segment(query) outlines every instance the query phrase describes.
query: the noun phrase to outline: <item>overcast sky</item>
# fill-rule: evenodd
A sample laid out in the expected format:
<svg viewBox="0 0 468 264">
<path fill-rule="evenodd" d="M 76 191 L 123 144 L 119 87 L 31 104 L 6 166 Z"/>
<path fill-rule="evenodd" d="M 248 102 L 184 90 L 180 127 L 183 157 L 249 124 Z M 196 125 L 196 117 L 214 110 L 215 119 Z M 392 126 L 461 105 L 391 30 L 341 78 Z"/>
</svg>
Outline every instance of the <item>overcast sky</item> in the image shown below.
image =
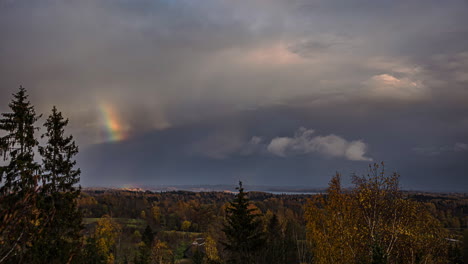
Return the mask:
<svg viewBox="0 0 468 264">
<path fill-rule="evenodd" d="M 26 87 L 38 112 L 46 114 L 54 104 L 70 119 L 69 133 L 74 135 L 80 147 L 79 165 L 82 169 L 82 186 L 107 185 L 119 186 L 135 184 L 235 184 L 239 178 L 249 184 L 272 185 L 325 186 L 336 170 L 347 176 L 353 173 L 365 173 L 368 163 L 386 161 L 388 172 L 399 171 L 404 189 L 468 191 L 468 1 L 408 0 L 253 0 L 249 1 L 221 0 L 64 0 L 24 1 L 0 0 L 0 112 L 7 111 L 11 95 L 21 85 Z"/>
</svg>

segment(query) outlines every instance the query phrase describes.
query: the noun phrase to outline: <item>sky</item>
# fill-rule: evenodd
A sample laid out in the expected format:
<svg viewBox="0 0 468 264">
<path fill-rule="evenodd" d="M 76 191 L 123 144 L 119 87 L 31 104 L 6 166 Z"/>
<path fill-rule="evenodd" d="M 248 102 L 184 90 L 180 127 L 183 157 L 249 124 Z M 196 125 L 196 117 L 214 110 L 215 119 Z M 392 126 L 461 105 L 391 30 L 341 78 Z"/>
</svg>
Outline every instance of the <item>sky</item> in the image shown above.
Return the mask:
<svg viewBox="0 0 468 264">
<path fill-rule="evenodd" d="M 468 1 L 404 0 L 257 0 L 245 1 L 223 0 L 56 0 L 26 1 L 0 0 L 0 112 L 7 112 L 11 96 L 21 84 L 27 89 L 37 112 L 47 115 L 54 104 L 70 121 L 68 129 L 79 145 L 78 166 L 82 169 L 81 186 L 179 185 L 192 184 L 235 184 L 240 180 L 252 185 L 324 187 L 336 172 L 341 173 L 347 183 L 352 174 L 365 174 L 370 163 L 385 161 L 387 173 L 399 172 L 403 189 L 438 191 L 468 191 L 468 8 Z"/>
</svg>

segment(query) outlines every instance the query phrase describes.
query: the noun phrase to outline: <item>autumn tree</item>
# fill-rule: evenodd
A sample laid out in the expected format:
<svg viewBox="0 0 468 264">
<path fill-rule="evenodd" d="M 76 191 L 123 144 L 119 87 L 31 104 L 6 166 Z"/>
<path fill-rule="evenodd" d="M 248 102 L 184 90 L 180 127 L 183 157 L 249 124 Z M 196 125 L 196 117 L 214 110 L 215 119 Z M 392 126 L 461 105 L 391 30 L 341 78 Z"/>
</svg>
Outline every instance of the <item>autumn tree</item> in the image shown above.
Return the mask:
<svg viewBox="0 0 468 264">
<path fill-rule="evenodd" d="M 160 264 L 172 264 L 174 261 L 174 255 L 172 251 L 170 249 L 166 242 L 162 242 L 158 240 L 159 241 L 156 241 L 152 247 L 151 252 L 151 263 Z"/>
<path fill-rule="evenodd" d="M 219 256 L 216 242 L 211 236 L 207 236 L 205 240 L 205 252 L 204 261 L 202 261 L 206 264 L 217 264 L 221 263 L 221 260 Z"/>
<path fill-rule="evenodd" d="M 93 236 L 94 240 L 93 243 L 95 243 L 98 254 L 104 258 L 106 264 L 113 264 L 115 260 L 115 247 L 117 239 L 120 235 L 121 229 L 119 225 L 109 216 L 105 214 L 98 222 Z"/>
<path fill-rule="evenodd" d="M 355 210 L 353 210 L 350 195 L 342 190 L 341 185 L 341 176 L 337 174 L 331 179 L 327 192 L 327 196 L 315 196 L 309 203 L 306 208 L 307 231 L 307 235 L 312 247 L 314 259 L 314 263 L 320 264 L 333 263 L 352 263 L 351 260 L 355 259 L 360 255 L 358 251 L 361 247 L 358 233 L 355 227 L 357 219 Z"/>
<path fill-rule="evenodd" d="M 190 228 L 192 224 L 190 221 L 186 220 L 184 220 L 181 225 L 181 230 L 186 232 L 189 231 Z"/>
<path fill-rule="evenodd" d="M 265 240 L 261 222 L 259 219 L 260 214 L 254 213 L 257 209 L 249 208 L 250 203 L 241 182 L 239 182 L 238 193 L 235 198 L 226 209 L 227 218 L 223 230 L 227 239 L 223 244 L 225 248 L 230 254 L 230 261 L 233 263 L 241 263 L 245 264 L 252 263 L 256 263 L 256 259 L 260 250 L 265 245 Z"/>
<path fill-rule="evenodd" d="M 33 105 L 28 100 L 27 90 L 20 86 L 18 93 L 13 94 L 13 99 L 9 105 L 12 112 L 2 114 L 0 121 L 0 129 L 4 135 L 0 139 L 0 155 L 4 158 L 0 170 L 0 263 L 24 263 L 24 257 L 37 235 L 42 232 L 43 223 L 48 219 L 39 219 L 39 212 L 36 206 L 37 192 L 39 187 L 38 182 L 39 165 L 34 159 L 34 151 L 38 144 L 35 133 L 38 129 L 35 124 L 39 117 L 36 113 Z"/>
<path fill-rule="evenodd" d="M 342 190 L 339 174 L 332 178 L 326 196 L 319 196 L 306 205 L 306 214 L 308 238 L 311 243 L 315 263 L 385 263 L 389 264 L 398 263 L 444 263 L 446 254 L 444 241 L 445 233 L 436 219 L 432 217 L 423 205 L 405 198 L 399 188 L 399 175 L 395 173 L 387 177 L 383 164 L 370 166 L 369 174 L 365 176 L 354 176 L 352 190 Z"/>
<path fill-rule="evenodd" d="M 159 206 L 156 204 L 154 204 L 151 208 L 150 213 L 151 211 L 151 216 L 150 218 L 154 223 L 157 226 L 159 226 L 161 222 L 161 214 Z"/>
</svg>

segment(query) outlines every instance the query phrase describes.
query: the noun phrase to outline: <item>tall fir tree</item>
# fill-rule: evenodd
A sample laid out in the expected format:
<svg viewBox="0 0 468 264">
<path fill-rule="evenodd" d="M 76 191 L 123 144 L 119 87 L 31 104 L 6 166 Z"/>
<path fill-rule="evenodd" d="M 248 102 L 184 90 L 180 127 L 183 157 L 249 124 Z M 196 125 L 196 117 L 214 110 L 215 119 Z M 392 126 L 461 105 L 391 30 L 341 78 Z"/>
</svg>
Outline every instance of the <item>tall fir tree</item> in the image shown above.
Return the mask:
<svg viewBox="0 0 468 264">
<path fill-rule="evenodd" d="M 230 262 L 247 264 L 252 263 L 257 263 L 258 254 L 264 246 L 265 242 L 264 234 L 262 228 L 262 224 L 259 218 L 259 214 L 255 213 L 256 209 L 249 208 L 250 202 L 245 192 L 241 182 L 239 182 L 239 187 L 235 188 L 239 191 L 235 198 L 226 209 L 227 219 L 223 229 L 227 240 L 223 243 L 226 249 L 230 254 Z"/>
<path fill-rule="evenodd" d="M 34 151 L 38 144 L 34 134 L 39 129 L 35 126 L 35 122 L 41 117 L 35 114 L 34 106 L 28 100 L 26 89 L 20 86 L 19 91 L 13 95 L 13 98 L 9 106 L 12 112 L 2 114 L 0 121 L 0 129 L 4 135 L 0 139 L 0 155 L 3 156 L 3 163 L 0 167 L 0 242 L 0 263 L 23 263 L 25 254 L 31 246 L 31 243 L 41 231 L 43 221 L 40 221 L 36 204 L 40 166 L 34 160 Z"/>
<path fill-rule="evenodd" d="M 468 263 L 468 231 L 466 228 L 463 234 L 463 259 L 464 263 Z"/>
<path fill-rule="evenodd" d="M 150 263 L 151 253 L 151 251 L 154 239 L 154 235 L 153 231 L 149 225 L 147 225 L 142 235 L 142 242 L 144 243 L 140 243 L 138 252 L 139 254 L 138 262 L 134 263 L 137 264 L 146 264 Z"/>
<path fill-rule="evenodd" d="M 38 206 L 45 217 L 49 216 L 52 219 L 46 223 L 45 230 L 33 247 L 30 261 L 37 263 L 68 263 L 73 262 L 79 252 L 81 240 L 80 232 L 82 228 L 82 216 L 77 205 L 77 199 L 80 193 L 80 187 L 75 186 L 79 181 L 80 169 L 75 168 L 76 162 L 74 158 L 78 150 L 72 135 L 66 136 L 65 129 L 69 121 L 63 117 L 61 112 L 54 106 L 50 115 L 43 126 L 47 129 L 42 137 L 47 139 L 46 145 L 38 147 L 42 158 L 41 188 L 38 202 Z"/>
<path fill-rule="evenodd" d="M 284 234 L 283 234 L 281 225 L 276 214 L 272 214 L 269 210 L 265 216 L 268 216 L 266 226 L 266 244 L 264 254 L 264 262 L 270 264 L 274 264 L 279 263 L 277 264 L 287 263 L 286 256 L 286 248 L 285 244 L 286 240 Z"/>
</svg>

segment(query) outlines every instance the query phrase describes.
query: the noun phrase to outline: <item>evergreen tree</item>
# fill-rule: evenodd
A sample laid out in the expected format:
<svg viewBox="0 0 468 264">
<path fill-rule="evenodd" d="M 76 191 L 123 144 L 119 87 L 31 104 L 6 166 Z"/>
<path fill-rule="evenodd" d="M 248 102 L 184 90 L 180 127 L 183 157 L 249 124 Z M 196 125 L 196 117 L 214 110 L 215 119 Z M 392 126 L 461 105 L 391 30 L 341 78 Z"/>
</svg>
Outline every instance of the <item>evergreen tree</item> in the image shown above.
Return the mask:
<svg viewBox="0 0 468 264">
<path fill-rule="evenodd" d="M 37 128 L 34 123 L 41 117 L 35 114 L 34 106 L 28 100 L 26 89 L 20 86 L 19 91 L 13 95 L 13 99 L 9 105 L 12 112 L 8 113 L 2 113 L 2 119 L 0 119 L 0 129 L 4 135 L 0 140 L 0 155 L 3 155 L 4 165 L 0 167 L 0 227 L 0 262 L 11 263 L 21 263 L 25 261 L 24 257 L 31 245 L 31 243 L 42 230 L 42 226 L 46 219 L 39 220 L 39 215 L 36 206 L 36 202 L 38 186 L 38 174 L 40 167 L 34 160 L 34 149 L 38 146 L 38 142 L 34 135 Z"/>
<path fill-rule="evenodd" d="M 142 237 L 142 242 L 139 247 L 139 260 L 136 264 L 147 264 L 150 262 L 151 252 L 152 244 L 153 246 L 154 236 L 153 231 L 149 225 L 148 224 L 144 231 Z"/>
<path fill-rule="evenodd" d="M 86 244 L 83 251 L 83 254 L 80 256 L 81 258 L 78 263 L 95 264 L 106 264 L 107 262 L 106 256 L 103 255 L 99 250 L 96 239 L 95 237 L 88 237 L 86 240 Z"/>
<path fill-rule="evenodd" d="M 79 181 L 80 169 L 75 169 L 76 162 L 74 158 L 78 153 L 78 148 L 76 145 L 72 135 L 65 136 L 65 128 L 68 124 L 69 120 L 63 118 L 62 113 L 57 111 L 57 107 L 53 106 L 51 115 L 50 115 L 44 125 L 47 131 L 41 136 L 48 139 L 46 147 L 39 147 L 39 151 L 42 157 L 43 165 L 43 171 L 42 175 L 43 187 L 44 192 L 51 194 L 60 192 L 73 194 L 74 197 L 78 197 L 81 188 L 75 186 Z"/>
<path fill-rule="evenodd" d="M 272 264 L 277 263 L 279 264 L 286 263 L 285 237 L 281 229 L 281 226 L 276 214 L 272 214 L 270 211 L 265 214 L 270 216 L 267 220 L 266 231 L 266 245 L 264 255 L 264 263 Z"/>
<path fill-rule="evenodd" d="M 241 263 L 246 264 L 251 263 L 255 263 L 259 253 L 265 243 L 264 234 L 262 230 L 261 222 L 258 220 L 259 215 L 254 213 L 255 209 L 249 208 L 250 203 L 245 192 L 241 182 L 239 182 L 239 187 L 236 188 L 239 192 L 234 199 L 226 209 L 227 221 L 224 226 L 223 231 L 225 233 L 227 241 L 223 243 L 226 249 L 230 254 L 231 259 L 229 260 L 233 263 Z"/>
<path fill-rule="evenodd" d="M 38 201 L 38 207 L 45 216 L 52 216 L 45 226 L 45 231 L 41 235 L 34 245 L 30 260 L 39 263 L 67 263 L 75 257 L 80 247 L 80 234 L 82 218 L 81 214 L 77 206 L 77 199 L 80 193 L 80 188 L 75 186 L 79 180 L 80 170 L 74 168 L 76 164 L 74 157 L 78 152 L 78 148 L 75 143 L 71 135 L 65 137 L 65 128 L 68 124 L 68 119 L 64 119 L 62 115 L 54 106 L 50 115 L 44 125 L 47 131 L 41 136 L 48 139 L 45 147 L 39 147 L 39 152 L 42 157 L 43 167 L 41 177 L 41 189 Z"/>
<path fill-rule="evenodd" d="M 153 244 L 154 236 L 152 228 L 148 225 L 147 225 L 143 233 L 142 237 L 142 241 L 149 247 Z"/>
<path fill-rule="evenodd" d="M 463 257 L 464 263 L 468 263 L 468 230 L 465 230 L 463 234 Z"/>
<path fill-rule="evenodd" d="M 203 264 L 205 256 L 205 255 L 197 246 L 197 249 L 196 249 L 192 258 L 192 263 L 195 264 Z"/>
</svg>

